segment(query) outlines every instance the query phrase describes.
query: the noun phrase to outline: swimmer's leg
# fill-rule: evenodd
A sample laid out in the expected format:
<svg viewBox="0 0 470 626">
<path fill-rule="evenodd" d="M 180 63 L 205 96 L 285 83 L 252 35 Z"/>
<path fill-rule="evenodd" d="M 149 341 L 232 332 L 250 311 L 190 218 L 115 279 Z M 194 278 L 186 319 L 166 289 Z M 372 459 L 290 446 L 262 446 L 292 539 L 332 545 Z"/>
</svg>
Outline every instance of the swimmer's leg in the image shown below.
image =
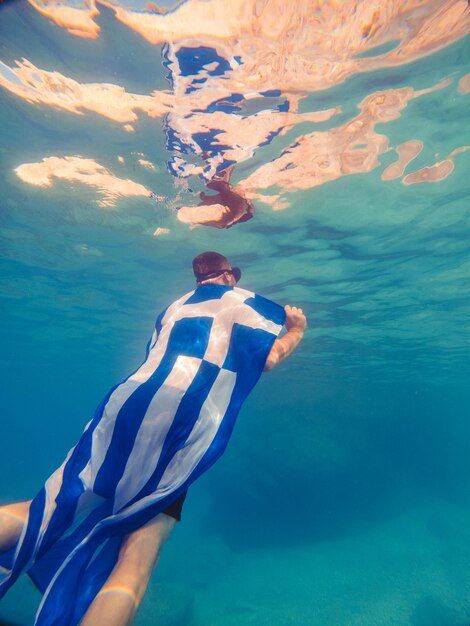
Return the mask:
<svg viewBox="0 0 470 626">
<path fill-rule="evenodd" d="M 118 563 L 90 606 L 82 621 L 80 626 L 96 626 L 102 624 L 109 626 L 126 626 L 131 624 L 143 597 L 152 573 L 158 561 L 162 547 L 168 538 L 174 526 L 176 520 L 168 515 L 161 513 L 143 527 L 128 535 L 124 539 L 119 555 Z"/>
<path fill-rule="evenodd" d="M 0 507 L 0 552 L 7 550 L 15 545 L 21 533 L 24 523 L 27 518 L 31 501 L 24 501 Z"/>
</svg>

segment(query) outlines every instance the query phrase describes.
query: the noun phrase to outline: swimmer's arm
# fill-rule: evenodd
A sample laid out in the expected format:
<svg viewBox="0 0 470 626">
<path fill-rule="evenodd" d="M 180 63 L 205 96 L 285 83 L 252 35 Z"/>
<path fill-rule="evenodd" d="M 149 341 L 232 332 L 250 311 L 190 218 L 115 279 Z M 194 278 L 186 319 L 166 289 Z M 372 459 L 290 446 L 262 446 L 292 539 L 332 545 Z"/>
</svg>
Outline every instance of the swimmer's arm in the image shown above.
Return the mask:
<svg viewBox="0 0 470 626">
<path fill-rule="evenodd" d="M 264 371 L 268 371 L 272 369 L 291 355 L 297 347 L 304 335 L 306 327 L 306 318 L 301 309 L 296 307 L 290 307 L 288 304 L 285 308 L 286 314 L 286 321 L 285 323 L 287 331 L 282 337 L 276 339 L 269 354 L 264 367 Z"/>
</svg>

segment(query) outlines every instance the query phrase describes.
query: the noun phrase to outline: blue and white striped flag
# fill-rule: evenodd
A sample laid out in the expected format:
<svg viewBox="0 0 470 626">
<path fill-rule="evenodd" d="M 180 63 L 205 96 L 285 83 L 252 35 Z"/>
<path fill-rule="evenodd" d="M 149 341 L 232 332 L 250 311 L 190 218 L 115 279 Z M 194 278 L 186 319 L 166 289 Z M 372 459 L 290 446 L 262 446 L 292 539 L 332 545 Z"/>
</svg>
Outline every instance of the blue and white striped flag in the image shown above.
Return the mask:
<svg viewBox="0 0 470 626">
<path fill-rule="evenodd" d="M 155 517 L 183 493 L 193 481 L 213 464 L 225 449 L 241 406 L 261 374 L 268 354 L 285 321 L 284 308 L 241 288 L 211 284 L 201 286 L 173 303 L 159 316 L 142 365 L 123 382 L 112 389 L 99 406 L 76 446 L 71 450 L 63 464 L 48 480 L 31 505 L 28 519 L 16 547 L 0 556 L 0 598 L 23 571 L 27 571 L 44 596 L 35 623 L 42 626 L 69 626 L 77 624 L 116 564 L 122 538 Z"/>
</svg>

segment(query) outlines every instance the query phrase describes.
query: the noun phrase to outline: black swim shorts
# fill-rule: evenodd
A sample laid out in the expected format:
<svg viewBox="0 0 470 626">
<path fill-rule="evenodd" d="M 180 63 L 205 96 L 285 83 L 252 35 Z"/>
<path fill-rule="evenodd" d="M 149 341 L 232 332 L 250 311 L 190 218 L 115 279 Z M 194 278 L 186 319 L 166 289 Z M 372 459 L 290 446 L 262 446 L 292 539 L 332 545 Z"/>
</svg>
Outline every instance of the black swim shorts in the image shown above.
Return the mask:
<svg viewBox="0 0 470 626">
<path fill-rule="evenodd" d="M 182 493 L 177 499 L 164 510 L 162 512 L 167 515 L 173 517 L 177 521 L 181 521 L 181 517 L 182 507 L 187 494 L 187 492 Z"/>
</svg>

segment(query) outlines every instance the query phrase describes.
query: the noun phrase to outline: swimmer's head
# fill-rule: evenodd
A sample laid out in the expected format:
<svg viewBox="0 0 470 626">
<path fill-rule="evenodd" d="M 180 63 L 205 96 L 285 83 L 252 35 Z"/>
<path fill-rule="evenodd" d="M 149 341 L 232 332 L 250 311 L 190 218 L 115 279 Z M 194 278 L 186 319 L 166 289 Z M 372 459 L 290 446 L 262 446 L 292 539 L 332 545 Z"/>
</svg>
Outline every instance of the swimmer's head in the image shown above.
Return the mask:
<svg viewBox="0 0 470 626">
<path fill-rule="evenodd" d="M 221 254 L 213 251 L 208 251 L 200 254 L 193 259 L 192 265 L 194 274 L 198 284 L 215 282 L 219 284 L 234 285 L 240 280 L 241 274 L 240 268 L 236 267 L 232 267 L 227 258 Z"/>
</svg>

